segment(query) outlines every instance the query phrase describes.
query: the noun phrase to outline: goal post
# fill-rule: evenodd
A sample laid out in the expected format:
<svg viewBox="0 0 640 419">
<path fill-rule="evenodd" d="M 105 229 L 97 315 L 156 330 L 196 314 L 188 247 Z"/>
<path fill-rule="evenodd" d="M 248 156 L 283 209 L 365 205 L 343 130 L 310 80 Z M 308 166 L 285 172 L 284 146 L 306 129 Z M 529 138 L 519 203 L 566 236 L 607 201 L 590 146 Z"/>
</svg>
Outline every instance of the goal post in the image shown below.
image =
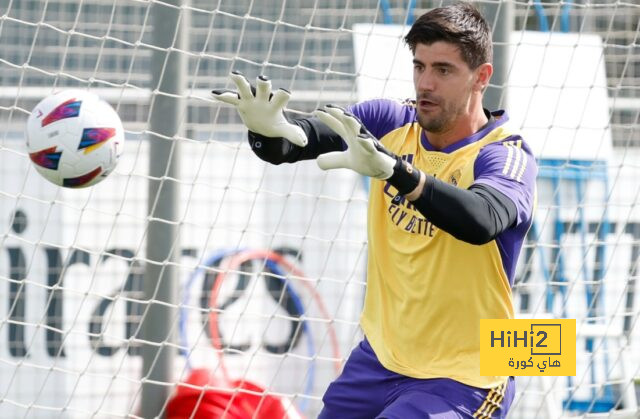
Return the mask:
<svg viewBox="0 0 640 419">
<path fill-rule="evenodd" d="M 224 406 L 219 413 L 241 406 L 264 415 L 316 417 L 322 407 L 321 397 L 363 335 L 358 324 L 366 287 L 368 187 L 361 177 L 347 170 L 323 172 L 311 161 L 273 166 L 258 159 L 247 145 L 246 132 L 234 109 L 213 101 L 210 89 L 231 86 L 227 75 L 235 69 L 253 80 L 262 73 L 293 94 L 289 109 L 306 114 L 325 104 L 345 105 L 376 96 L 412 98 L 411 55 L 401 38 L 413 19 L 432 7 L 453 3 L 447 0 L 322 2 L 311 0 L 212 2 L 208 0 L 30 0 L 0 2 L 0 291 L 0 417 L 153 417 L 170 413 L 189 417 L 195 406 Z M 640 59 L 637 46 L 640 7 L 633 2 L 474 0 L 493 26 L 496 48 L 502 52 L 486 105 L 507 107 L 512 123 L 532 145 L 539 165 L 537 216 L 520 257 L 513 293 L 517 318 L 577 318 L 577 373 L 576 377 L 519 378 L 510 418 L 604 415 L 634 417 L 638 410 L 637 390 L 640 377 L 640 294 L 637 283 L 640 248 L 640 95 Z M 45 96 L 70 87 L 88 90 L 107 100 L 119 113 L 126 131 L 125 151 L 114 173 L 90 189 L 56 188 L 36 174 L 24 147 L 24 123 L 34 105 Z"/>
<path fill-rule="evenodd" d="M 143 282 L 144 300 L 148 302 L 141 316 L 139 331 L 143 341 L 141 352 L 143 365 L 141 373 L 143 382 L 140 398 L 140 417 L 156 417 L 162 414 L 166 402 L 171 396 L 171 386 L 167 384 L 175 381 L 173 366 L 177 352 L 174 325 L 178 316 L 179 286 L 179 272 L 177 267 L 181 246 L 179 231 L 179 211 L 181 151 L 179 138 L 184 136 L 184 121 L 186 112 L 184 94 L 186 85 L 187 61 L 184 54 L 189 26 L 189 14 L 183 6 L 189 3 L 182 0 L 171 0 L 150 6 L 153 26 L 153 47 L 151 65 L 153 91 L 149 109 L 149 173 L 147 201 L 148 223 L 147 227 L 145 273 Z"/>
</svg>

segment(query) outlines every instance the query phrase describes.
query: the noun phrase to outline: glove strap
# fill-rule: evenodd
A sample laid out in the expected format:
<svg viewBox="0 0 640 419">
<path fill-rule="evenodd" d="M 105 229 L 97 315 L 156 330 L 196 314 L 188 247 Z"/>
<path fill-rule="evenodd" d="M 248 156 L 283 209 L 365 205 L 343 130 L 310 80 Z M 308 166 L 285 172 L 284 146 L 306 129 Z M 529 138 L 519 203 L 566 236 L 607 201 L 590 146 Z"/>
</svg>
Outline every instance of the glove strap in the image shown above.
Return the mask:
<svg viewBox="0 0 640 419">
<path fill-rule="evenodd" d="M 394 166 L 392 176 L 387 181 L 398 190 L 398 195 L 406 195 L 415 190 L 419 185 L 421 177 L 421 172 L 411 164 L 396 156 L 396 163 Z"/>
</svg>

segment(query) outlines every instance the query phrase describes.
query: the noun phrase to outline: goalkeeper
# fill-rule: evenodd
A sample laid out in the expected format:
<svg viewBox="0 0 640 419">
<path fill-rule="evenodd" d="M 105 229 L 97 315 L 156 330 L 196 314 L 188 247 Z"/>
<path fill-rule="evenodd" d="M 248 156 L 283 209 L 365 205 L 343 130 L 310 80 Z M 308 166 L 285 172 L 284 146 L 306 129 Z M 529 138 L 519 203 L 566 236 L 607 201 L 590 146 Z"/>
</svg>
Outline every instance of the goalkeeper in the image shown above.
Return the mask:
<svg viewBox="0 0 640 419">
<path fill-rule="evenodd" d="M 350 354 L 341 375 L 327 388 L 320 418 L 422 418 L 437 414 L 442 418 L 476 417 L 481 418 L 505 417 L 514 396 L 514 377 L 480 375 L 479 319 L 513 319 L 512 288 L 516 262 L 533 216 L 536 164 L 528 144 L 506 127 L 507 112 L 483 109 L 482 98 L 493 71 L 491 31 L 481 14 L 466 2 L 429 11 L 416 20 L 404 40 L 413 53 L 413 76 L 416 100 L 403 103 L 380 99 L 354 104 L 345 110 L 331 105 L 316 111 L 312 117 L 292 118 L 282 113 L 290 94 L 281 88 L 272 94 L 270 80 L 259 76 L 255 88 L 238 72 L 231 75 L 238 91 L 214 90 L 215 98 L 235 106 L 249 130 L 249 144 L 262 160 L 275 164 L 314 158 L 321 169 L 347 168 L 372 178 L 369 201 L 367 288 L 361 323 L 365 338 Z"/>
</svg>

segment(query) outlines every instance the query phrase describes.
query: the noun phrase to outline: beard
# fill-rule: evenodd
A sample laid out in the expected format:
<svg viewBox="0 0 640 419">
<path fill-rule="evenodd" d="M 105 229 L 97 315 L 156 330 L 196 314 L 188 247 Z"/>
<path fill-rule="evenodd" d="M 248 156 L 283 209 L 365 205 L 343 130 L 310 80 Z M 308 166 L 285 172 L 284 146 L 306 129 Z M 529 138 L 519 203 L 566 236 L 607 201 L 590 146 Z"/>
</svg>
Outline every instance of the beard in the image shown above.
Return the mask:
<svg viewBox="0 0 640 419">
<path fill-rule="evenodd" d="M 440 133 L 448 130 L 454 124 L 457 117 L 463 113 L 464 107 L 464 103 L 458 103 L 446 102 L 440 98 L 436 98 L 428 94 L 424 94 L 417 97 L 418 102 L 421 100 L 429 100 L 438 104 L 437 112 L 428 115 L 420 112 L 418 107 L 417 118 L 419 124 L 425 131 L 433 133 Z"/>
<path fill-rule="evenodd" d="M 444 112 L 437 116 L 427 116 L 418 112 L 417 118 L 418 122 L 422 129 L 428 132 L 435 133 L 440 133 L 446 130 L 450 125 L 450 119 L 445 116 Z"/>
</svg>

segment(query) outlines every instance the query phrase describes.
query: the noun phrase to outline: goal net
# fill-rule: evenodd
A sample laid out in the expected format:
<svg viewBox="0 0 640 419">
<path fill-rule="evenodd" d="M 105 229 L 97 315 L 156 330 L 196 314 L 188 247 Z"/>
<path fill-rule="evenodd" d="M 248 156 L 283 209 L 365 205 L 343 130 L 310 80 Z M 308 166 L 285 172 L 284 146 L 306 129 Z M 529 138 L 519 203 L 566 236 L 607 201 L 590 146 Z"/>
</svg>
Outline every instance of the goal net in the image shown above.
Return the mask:
<svg viewBox="0 0 640 419">
<path fill-rule="evenodd" d="M 234 110 L 211 100 L 210 89 L 229 86 L 228 73 L 239 70 L 251 80 L 262 73 L 293 94 L 288 108 L 305 114 L 326 103 L 345 105 L 374 96 L 412 98 L 410 54 L 400 38 L 416 16 L 448 0 L 400 1 L 359 0 L 345 1 L 288 0 L 284 1 L 2 0 L 0 8 L 0 340 L 0 417 L 150 417 L 170 413 L 187 418 L 200 406 L 211 406 L 209 413 L 261 417 L 316 417 L 322 407 L 322 395 L 362 336 L 358 323 L 366 285 L 368 181 L 347 170 L 321 172 L 313 161 L 273 166 L 260 161 L 247 146 L 246 132 Z M 519 377 L 510 418 L 637 414 L 636 381 L 640 379 L 640 291 L 636 289 L 640 251 L 640 94 L 639 6 L 632 2 L 603 0 L 533 1 L 476 0 L 493 28 L 498 72 L 488 93 L 489 107 L 508 107 L 513 123 L 533 146 L 539 166 L 537 215 L 522 252 L 513 293 L 517 318 L 577 318 L 577 375 L 573 377 Z M 127 131 L 124 152 L 115 173 L 89 189 L 60 189 L 46 182 L 32 167 L 24 141 L 25 122 L 35 104 L 48 95 L 70 87 L 92 91 L 114 105 Z M 184 82 L 177 92 L 164 90 L 162 77 Z M 167 166 L 154 149 L 161 142 L 168 146 Z M 176 125 L 173 134 L 157 131 L 164 119 Z M 168 72 L 175 59 L 184 61 L 182 75 Z M 178 34 L 166 45 L 157 44 L 157 34 Z M 161 16 L 173 16 L 178 23 L 173 28 Z M 161 103 L 176 105 L 158 114 Z"/>
</svg>

